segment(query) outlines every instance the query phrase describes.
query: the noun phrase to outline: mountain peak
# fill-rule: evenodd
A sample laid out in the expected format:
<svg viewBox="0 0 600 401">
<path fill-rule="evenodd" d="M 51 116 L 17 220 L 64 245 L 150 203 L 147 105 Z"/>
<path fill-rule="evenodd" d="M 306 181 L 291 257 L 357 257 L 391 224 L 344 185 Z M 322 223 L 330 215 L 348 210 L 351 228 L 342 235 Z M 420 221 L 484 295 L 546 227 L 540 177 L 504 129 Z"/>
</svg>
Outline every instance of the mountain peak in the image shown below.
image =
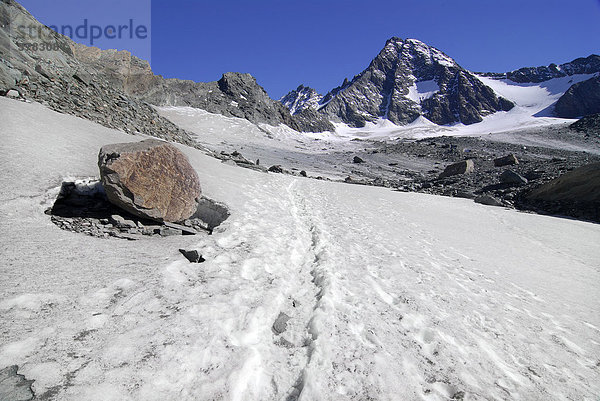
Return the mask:
<svg viewBox="0 0 600 401">
<path fill-rule="evenodd" d="M 368 122 L 374 122 L 381 118 L 387 119 L 395 124 L 402 125 L 410 123 L 422 115 L 437 124 L 449 124 L 459 122 L 470 124 L 481 121 L 483 116 L 492 112 L 511 109 L 514 105 L 506 99 L 498 98 L 492 89 L 484 85 L 471 73 L 463 69 L 450 57 L 441 51 L 416 39 L 402 39 L 398 37 L 392 37 L 386 41 L 385 46 L 371 62 L 368 68 L 340 87 L 333 89 L 324 97 L 308 96 L 305 89 L 290 92 L 282 101 L 293 113 L 298 111 L 298 99 L 310 99 L 311 107 L 333 119 L 355 127 L 362 127 Z"/>
<path fill-rule="evenodd" d="M 280 99 L 280 102 L 289 109 L 292 115 L 297 114 L 307 109 L 316 109 L 323 98 L 323 96 L 317 93 L 317 91 L 312 88 L 300 84 L 296 89 L 291 91 Z"/>
</svg>

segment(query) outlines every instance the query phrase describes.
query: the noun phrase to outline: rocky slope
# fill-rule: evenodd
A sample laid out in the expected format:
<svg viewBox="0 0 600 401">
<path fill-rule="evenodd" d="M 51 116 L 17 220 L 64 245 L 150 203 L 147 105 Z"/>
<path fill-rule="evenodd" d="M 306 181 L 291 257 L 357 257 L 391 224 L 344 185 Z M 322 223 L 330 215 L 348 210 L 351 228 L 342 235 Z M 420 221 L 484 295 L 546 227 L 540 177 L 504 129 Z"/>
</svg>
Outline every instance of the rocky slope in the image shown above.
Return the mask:
<svg viewBox="0 0 600 401">
<path fill-rule="evenodd" d="M 57 111 L 70 114 L 94 121 L 106 127 L 119 129 L 131 134 L 140 133 L 186 144 L 196 146 L 189 134 L 158 114 L 149 104 L 127 94 L 123 87 L 128 78 L 119 71 L 126 63 L 115 63 L 100 71 L 92 64 L 88 64 L 77 59 L 78 46 L 68 38 L 55 32 L 41 24 L 20 5 L 12 0 L 1 0 L 0 5 L 0 94 L 9 94 L 15 98 L 35 100 Z M 113 53 L 112 59 L 118 58 L 130 63 L 138 61 L 127 51 L 118 52 L 109 51 L 105 54 Z M 10 26 L 20 26 L 35 27 L 39 35 L 34 38 Z M 22 42 L 37 46 L 23 47 Z M 41 50 L 41 44 L 50 48 Z M 144 69 L 144 64 L 140 62 L 140 70 Z"/>
<path fill-rule="evenodd" d="M 324 117 L 309 113 L 292 117 L 287 108 L 271 98 L 250 74 L 226 73 L 219 81 L 206 83 L 164 78 L 153 73 L 148 62 L 137 58 L 127 51 L 103 50 L 78 44 L 42 25 L 21 6 L 13 0 L 1 0 L 0 9 L 0 92 L 4 93 L 15 88 L 24 97 L 44 102 L 58 110 L 94 120 L 106 126 L 168 138 L 166 132 L 155 133 L 157 127 L 176 133 L 178 128 L 159 117 L 149 105 L 172 105 L 196 107 L 227 116 L 245 118 L 254 123 L 265 123 L 273 125 L 285 124 L 298 131 L 324 131 L 333 129 L 333 125 Z M 11 24 L 34 27 L 42 33 L 39 37 L 32 38 L 15 29 L 10 29 Z M 38 51 L 30 48 L 19 48 L 19 43 L 50 44 L 51 50 Z M 179 132 L 175 136 L 189 144 L 189 138 Z"/>
<path fill-rule="evenodd" d="M 470 72 L 462 68 L 452 59 L 439 50 L 413 39 L 404 40 L 395 37 L 388 40 L 384 48 L 363 72 L 330 92 L 322 99 L 317 110 L 335 121 L 342 121 L 353 127 L 362 127 L 367 122 L 374 122 L 380 118 L 385 118 L 396 124 L 407 124 L 423 116 L 437 124 L 449 124 L 459 122 L 471 124 L 481 121 L 483 116 L 499 111 L 508 111 L 514 106 L 511 102 L 496 95 L 493 90 L 482 83 Z M 288 107 L 293 106 L 295 110 L 313 107 L 315 96 L 307 96 L 304 102 L 302 94 L 298 89 L 285 97 Z"/>
<path fill-rule="evenodd" d="M 195 82 L 190 80 L 166 79 L 153 73 L 148 63 L 133 56 L 110 50 L 102 50 L 74 44 L 74 54 L 78 60 L 89 65 L 106 77 L 106 80 L 128 94 L 148 103 L 159 106 L 188 106 L 231 117 L 244 118 L 254 123 L 265 123 L 271 125 L 284 124 L 298 131 L 319 132 L 335 129 L 323 116 L 309 115 L 298 115 L 293 117 L 286 107 L 270 98 L 265 90 L 256 81 L 252 75 L 233 72 L 224 73 L 220 80 L 211 82 Z"/>
</svg>

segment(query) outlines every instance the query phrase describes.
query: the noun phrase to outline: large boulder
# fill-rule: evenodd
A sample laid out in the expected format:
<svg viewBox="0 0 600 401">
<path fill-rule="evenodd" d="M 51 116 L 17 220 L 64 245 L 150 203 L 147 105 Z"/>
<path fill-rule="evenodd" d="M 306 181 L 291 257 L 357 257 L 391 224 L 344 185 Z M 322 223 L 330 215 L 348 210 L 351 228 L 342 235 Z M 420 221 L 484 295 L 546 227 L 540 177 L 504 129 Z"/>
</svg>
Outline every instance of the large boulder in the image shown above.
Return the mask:
<svg viewBox="0 0 600 401">
<path fill-rule="evenodd" d="M 474 171 L 474 162 L 471 158 L 467 160 L 464 160 L 447 166 L 443 172 L 439 176 L 439 178 L 443 178 L 452 176 L 457 175 L 471 173 Z"/>
<path fill-rule="evenodd" d="M 600 162 L 580 167 L 542 185 L 526 194 L 519 201 L 519 207 L 557 215 L 564 215 L 593 221 L 600 222 Z"/>
<path fill-rule="evenodd" d="M 124 143 L 107 145 L 102 147 L 99 153 L 98 163 L 100 171 L 101 180 L 108 198 L 111 203 L 137 216 L 161 222 L 178 222 L 189 218 L 196 212 L 201 194 L 201 189 L 198 176 L 185 155 L 175 147 L 165 142 L 153 139 L 132 143 Z"/>
<path fill-rule="evenodd" d="M 514 165 L 519 164 L 518 159 L 512 154 L 510 154 L 505 156 L 497 158 L 493 160 L 495 168 L 496 167 L 500 167 L 510 165 Z"/>
<path fill-rule="evenodd" d="M 513 184 L 518 185 L 527 184 L 528 182 L 527 178 L 526 178 L 515 172 L 511 170 L 505 170 L 500 176 L 500 182 L 504 184 Z"/>
<path fill-rule="evenodd" d="M 591 202 L 600 203 L 600 163 L 595 163 L 580 167 L 565 174 L 539 187 L 528 194 L 527 198 L 531 200 L 554 201 L 568 201 Z"/>
</svg>

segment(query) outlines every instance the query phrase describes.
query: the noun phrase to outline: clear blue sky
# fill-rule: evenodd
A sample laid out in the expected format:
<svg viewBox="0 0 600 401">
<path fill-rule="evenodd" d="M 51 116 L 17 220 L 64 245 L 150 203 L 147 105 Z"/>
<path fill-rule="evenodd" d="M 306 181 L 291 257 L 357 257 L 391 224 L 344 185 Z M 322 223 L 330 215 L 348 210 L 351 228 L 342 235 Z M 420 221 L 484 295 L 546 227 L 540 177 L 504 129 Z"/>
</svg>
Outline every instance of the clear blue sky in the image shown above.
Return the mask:
<svg viewBox="0 0 600 401">
<path fill-rule="evenodd" d="M 275 100 L 302 83 L 313 87 L 323 93 L 363 70 L 389 37 L 416 38 L 442 50 L 464 67 L 476 71 L 506 71 L 525 66 L 534 66 L 565 62 L 600 51 L 600 0 L 391 0 L 387 1 L 321 0 L 152 0 L 151 49 L 153 71 L 164 76 L 203 81 L 218 80 L 222 73 L 229 71 L 250 72 Z M 40 19 L 57 8 L 54 2 L 46 0 L 22 0 L 22 4 L 36 6 L 32 13 Z M 105 7 L 110 16 L 117 12 L 113 7 Z M 143 48 L 133 52 L 144 56 L 146 52 Z M 80 4 L 90 0 L 78 0 Z"/>
</svg>

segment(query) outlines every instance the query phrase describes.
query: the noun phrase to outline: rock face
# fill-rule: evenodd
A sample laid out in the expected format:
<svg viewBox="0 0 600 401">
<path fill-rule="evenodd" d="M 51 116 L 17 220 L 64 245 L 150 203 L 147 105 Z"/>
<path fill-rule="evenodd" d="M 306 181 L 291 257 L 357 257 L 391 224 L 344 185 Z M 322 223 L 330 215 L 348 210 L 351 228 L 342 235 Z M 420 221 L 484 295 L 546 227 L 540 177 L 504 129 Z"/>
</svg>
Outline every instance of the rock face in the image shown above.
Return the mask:
<svg viewBox="0 0 600 401">
<path fill-rule="evenodd" d="M 559 99 L 555 105 L 554 113 L 557 117 L 566 118 L 574 118 L 586 116 L 592 114 L 600 113 L 600 77 L 597 76 L 585 81 L 572 85 Z"/>
<path fill-rule="evenodd" d="M 190 164 L 186 156 L 173 146 L 165 142 L 151 139 L 135 143 L 111 144 L 101 148 L 98 162 L 102 183 L 109 201 L 119 207 L 137 216 L 161 222 L 177 222 L 187 219 L 196 212 L 201 194 L 201 189 L 197 173 Z"/>
<path fill-rule="evenodd" d="M 469 159 L 470 160 L 466 160 L 452 164 L 446 167 L 444 171 L 439 175 L 439 178 L 444 178 L 456 175 L 465 174 L 474 172 L 474 164 L 473 160 Z"/>
<path fill-rule="evenodd" d="M 317 110 L 323 98 L 323 96 L 317 93 L 314 89 L 300 85 L 296 89 L 291 91 L 279 100 L 284 106 L 288 108 L 293 115 L 308 109 Z"/>
<path fill-rule="evenodd" d="M 361 127 L 380 118 L 386 118 L 395 124 L 402 125 L 412 122 L 420 116 L 424 116 L 438 125 L 459 122 L 470 124 L 481 121 L 483 116 L 498 111 L 510 110 L 514 106 L 510 101 L 496 96 L 493 90 L 485 85 L 474 75 L 461 67 L 452 59 L 439 50 L 413 39 L 404 40 L 395 37 L 388 40 L 384 48 L 366 69 L 350 81 L 346 80 L 341 86 L 334 89 L 321 99 L 317 108 L 320 113 L 335 121 L 342 121 L 353 127 Z M 296 110 L 315 109 L 314 103 L 317 98 L 302 86 L 284 97 L 286 103 Z"/>
</svg>

